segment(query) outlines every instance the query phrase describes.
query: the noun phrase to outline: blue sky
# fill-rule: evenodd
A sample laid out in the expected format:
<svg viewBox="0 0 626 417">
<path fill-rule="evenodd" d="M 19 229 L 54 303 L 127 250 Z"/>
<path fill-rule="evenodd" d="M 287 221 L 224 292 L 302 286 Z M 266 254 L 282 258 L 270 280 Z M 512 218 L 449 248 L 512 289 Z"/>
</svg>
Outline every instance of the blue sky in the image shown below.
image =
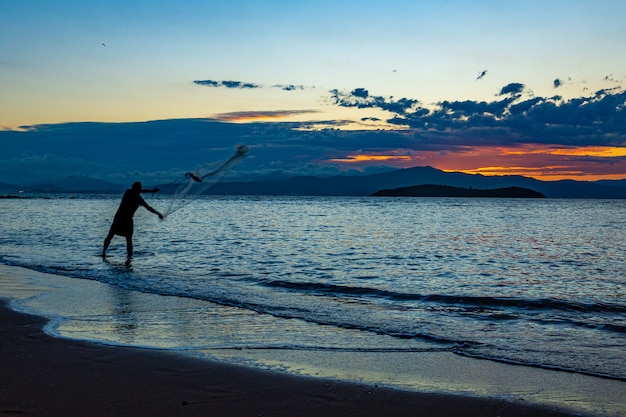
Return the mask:
<svg viewBox="0 0 626 417">
<path fill-rule="evenodd" d="M 622 93 L 626 75 L 626 24 L 626 2 L 600 1 L 331 1 L 80 1 L 0 1 L 0 129 L 23 131 L 40 125 L 76 122 L 131 122 L 191 118 L 215 118 L 229 122 L 300 123 L 307 128 L 373 129 L 409 129 L 414 137 L 422 137 L 425 127 L 388 104 L 404 99 L 415 103 L 414 109 L 458 111 L 460 105 L 446 106 L 441 103 L 498 103 L 510 96 L 501 93 L 507 85 L 522 86 L 513 92 L 516 103 L 545 105 L 551 100 L 559 106 L 582 97 L 594 102 Z M 566 160 L 612 158 L 611 178 L 626 176 L 621 148 L 625 146 L 626 129 L 614 121 L 623 115 L 620 96 L 609 113 L 594 114 L 592 123 L 613 126 L 585 144 L 578 134 L 569 144 L 563 134 L 552 144 L 541 130 L 514 142 L 506 139 L 479 149 L 477 140 L 469 141 L 462 156 L 458 137 L 454 148 L 434 147 L 432 156 L 412 142 L 386 150 L 384 144 L 363 143 L 336 153 L 311 154 L 309 164 L 360 167 L 391 160 L 395 166 L 429 164 L 442 169 L 490 173 L 523 172 L 539 154 L 559 159 L 558 163 L 542 162 L 546 177 L 585 177 L 582 164 L 549 173 L 549 167 L 565 166 Z M 512 159 L 511 145 L 528 153 L 528 160 Z M 585 175 L 595 179 L 599 174 L 597 166 Z M 528 172 L 538 177 L 539 161 Z M 54 156 L 64 158 L 63 149 L 55 147 Z M 479 153 L 483 158 L 470 158 L 469 152 Z M 215 138 L 214 148 L 226 147 Z M 391 155 L 412 157 L 384 160 Z M 509 150 L 500 153 L 496 145 Z"/>
</svg>

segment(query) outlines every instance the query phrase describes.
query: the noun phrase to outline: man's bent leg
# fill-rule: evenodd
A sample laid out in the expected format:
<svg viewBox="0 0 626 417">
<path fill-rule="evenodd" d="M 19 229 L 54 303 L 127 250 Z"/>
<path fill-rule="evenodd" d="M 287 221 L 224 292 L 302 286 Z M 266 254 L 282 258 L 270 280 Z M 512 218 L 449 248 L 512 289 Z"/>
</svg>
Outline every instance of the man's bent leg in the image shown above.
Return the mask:
<svg viewBox="0 0 626 417">
<path fill-rule="evenodd" d="M 103 247 L 103 250 L 101 255 L 103 258 L 106 257 L 106 251 L 108 248 L 114 235 L 112 232 L 109 232 L 109 233 L 105 239 Z"/>
</svg>

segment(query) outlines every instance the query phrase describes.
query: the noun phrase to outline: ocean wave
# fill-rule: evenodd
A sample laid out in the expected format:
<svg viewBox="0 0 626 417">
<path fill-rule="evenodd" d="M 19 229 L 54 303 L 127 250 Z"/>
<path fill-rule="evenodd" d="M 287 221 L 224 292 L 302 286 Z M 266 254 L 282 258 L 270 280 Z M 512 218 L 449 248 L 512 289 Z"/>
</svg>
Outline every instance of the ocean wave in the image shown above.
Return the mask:
<svg viewBox="0 0 626 417">
<path fill-rule="evenodd" d="M 425 351 L 447 351 L 459 355 L 533 367 L 579 373 L 613 379 L 626 380 L 626 376 L 611 371 L 595 371 L 585 367 L 560 365 L 523 352 L 502 349 L 488 340 L 472 340 L 454 335 L 446 330 L 442 333 L 430 330 L 429 326 L 415 328 L 391 327 L 339 314 L 328 314 L 324 311 L 314 311 L 305 304 L 281 304 L 278 297 L 254 300 L 231 289 L 215 288 L 213 292 L 199 291 L 195 292 L 188 289 L 155 285 L 152 279 L 133 275 L 132 270 L 120 266 L 107 272 L 60 266 L 29 265 L 0 258 L 4 264 L 24 267 L 41 272 L 97 281 L 129 290 L 159 295 L 192 298 L 226 306 L 240 308 L 285 319 L 298 319 L 317 324 L 368 332 L 398 339 L 417 339 L 434 343 L 434 347 L 422 349 Z M 402 293 L 366 287 L 354 287 L 320 283 L 300 283 L 262 278 L 245 277 L 241 274 L 228 274 L 248 281 L 256 280 L 261 287 L 297 292 L 302 295 L 335 297 L 339 300 L 354 298 L 386 299 L 398 302 L 414 302 L 432 305 L 449 305 L 460 306 L 467 312 L 484 312 L 490 308 L 503 308 L 503 313 L 490 312 L 489 317 L 496 320 L 513 320 L 520 317 L 513 312 L 505 309 L 541 310 L 558 310 L 571 312 L 600 313 L 622 313 L 626 310 L 620 305 L 572 303 L 559 300 L 535 300 L 429 294 Z M 626 330 L 623 325 L 588 323 L 572 320 L 573 315 L 567 315 L 568 319 L 550 322 L 544 318 L 533 320 L 539 323 L 583 327 L 602 331 L 624 334 Z M 319 349 L 315 347 L 300 347 L 296 345 L 284 345 L 283 349 Z M 375 349 L 338 347 L 350 351 L 379 351 Z M 388 349 L 382 351 L 399 352 L 416 350 Z M 280 349 L 280 346 L 268 346 L 267 349 Z M 264 349 L 261 345 L 250 349 Z"/>
<path fill-rule="evenodd" d="M 534 310 L 551 310 L 587 313 L 626 313 L 626 305 L 603 303 L 586 303 L 549 298 L 535 299 L 526 299 L 502 297 L 473 296 L 455 295 L 431 294 L 403 293 L 375 288 L 346 286 L 322 283 L 300 282 L 293 282 L 281 280 L 273 280 L 263 279 L 258 282 L 263 286 L 290 291 L 296 291 L 305 294 L 313 294 L 331 296 L 375 298 L 387 299 L 393 301 L 414 301 L 424 303 L 434 303 L 478 308 L 491 307 L 500 307 Z"/>
</svg>

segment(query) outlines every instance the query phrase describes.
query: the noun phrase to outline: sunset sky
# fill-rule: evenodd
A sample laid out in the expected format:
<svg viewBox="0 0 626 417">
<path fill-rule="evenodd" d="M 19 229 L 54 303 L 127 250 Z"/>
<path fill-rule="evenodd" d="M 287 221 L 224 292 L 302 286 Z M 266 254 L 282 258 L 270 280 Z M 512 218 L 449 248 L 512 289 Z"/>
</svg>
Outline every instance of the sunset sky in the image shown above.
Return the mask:
<svg viewBox="0 0 626 417">
<path fill-rule="evenodd" d="M 18 181 L 23 175 L 60 177 L 78 174 L 112 180 L 141 175 L 157 179 L 200 163 L 199 154 L 206 160 L 229 155 L 235 142 L 245 141 L 251 148 L 250 158 L 239 168 L 255 176 L 278 170 L 287 174 L 327 174 L 393 167 L 432 166 L 439 169 L 488 175 L 517 174 L 548 180 L 567 178 L 586 180 L 626 178 L 626 23 L 626 2 L 613 0 L 523 1 L 324 1 L 180 0 L 94 1 L 0 0 L 0 157 L 0 182 Z M 131 162 L 99 160 L 94 149 L 106 149 L 107 156 L 127 152 L 128 134 L 139 139 L 155 169 L 134 166 Z M 187 138 L 176 162 L 163 158 L 165 141 L 170 148 L 181 134 Z M 157 129 L 151 121 L 170 121 L 168 129 Z M 212 122 L 200 128 L 195 118 Z M 75 122 L 95 122 L 87 126 Z"/>
</svg>

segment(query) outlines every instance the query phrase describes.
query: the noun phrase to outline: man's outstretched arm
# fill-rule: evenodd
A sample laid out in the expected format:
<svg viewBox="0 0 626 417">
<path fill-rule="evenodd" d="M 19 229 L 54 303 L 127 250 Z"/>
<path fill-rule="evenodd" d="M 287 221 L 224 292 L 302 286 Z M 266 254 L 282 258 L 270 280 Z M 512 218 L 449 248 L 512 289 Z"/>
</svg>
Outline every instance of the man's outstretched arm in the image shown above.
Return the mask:
<svg viewBox="0 0 626 417">
<path fill-rule="evenodd" d="M 161 220 L 164 218 L 162 214 L 146 203 L 144 206 L 147 210 L 157 215 Z"/>
</svg>

